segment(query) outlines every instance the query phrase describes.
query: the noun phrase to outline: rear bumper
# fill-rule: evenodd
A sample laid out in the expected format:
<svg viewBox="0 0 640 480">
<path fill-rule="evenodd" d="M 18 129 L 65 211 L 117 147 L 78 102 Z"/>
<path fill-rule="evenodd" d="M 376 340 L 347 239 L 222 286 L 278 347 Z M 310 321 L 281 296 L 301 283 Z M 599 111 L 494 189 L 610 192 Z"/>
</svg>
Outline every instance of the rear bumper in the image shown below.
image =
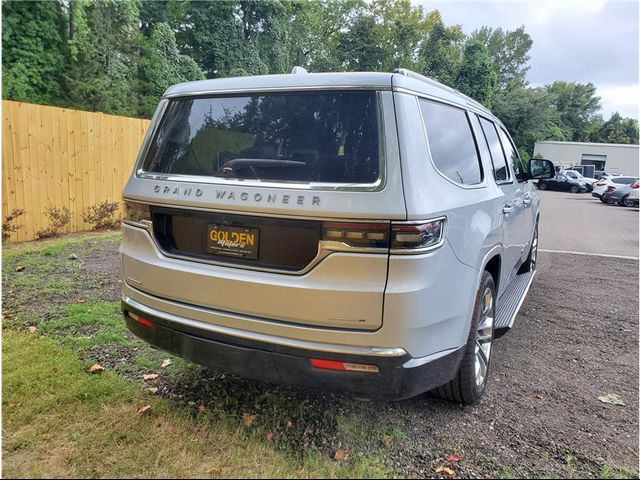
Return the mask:
<svg viewBox="0 0 640 480">
<path fill-rule="evenodd" d="M 450 350 L 429 356 L 415 359 L 401 349 L 363 354 L 336 352 L 329 348 L 298 348 L 207 331 L 162 318 L 162 314 L 152 315 L 147 308 L 139 309 L 131 305 L 125 297 L 122 304 L 124 319 L 130 331 L 151 345 L 196 363 L 221 371 L 267 382 L 300 386 L 313 389 L 346 392 L 358 397 L 397 400 L 413 397 L 450 381 L 458 370 L 464 348 Z M 315 369 L 311 366 L 309 358 L 376 365 L 380 373 L 345 372 Z M 146 327 L 130 318 L 129 311 L 151 321 L 151 326 Z"/>
<path fill-rule="evenodd" d="M 597 198 L 600 199 L 602 198 L 602 195 L 600 193 L 592 192 L 592 196 Z"/>
</svg>

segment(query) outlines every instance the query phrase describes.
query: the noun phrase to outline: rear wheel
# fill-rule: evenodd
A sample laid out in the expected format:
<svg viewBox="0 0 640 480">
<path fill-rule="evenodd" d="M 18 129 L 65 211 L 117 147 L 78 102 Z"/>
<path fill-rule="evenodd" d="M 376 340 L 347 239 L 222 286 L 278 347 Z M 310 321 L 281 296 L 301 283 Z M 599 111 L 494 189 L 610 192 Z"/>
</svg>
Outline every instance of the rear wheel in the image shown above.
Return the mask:
<svg viewBox="0 0 640 480">
<path fill-rule="evenodd" d="M 467 343 L 464 349 L 464 355 L 458 372 L 455 378 L 447 384 L 436 389 L 435 393 L 443 398 L 457 403 L 472 404 L 480 400 L 486 389 L 490 368 L 490 363 L 494 336 L 495 300 L 495 283 L 490 273 L 484 270 L 480 286 L 477 293 L 472 323 Z"/>
<path fill-rule="evenodd" d="M 570 190 L 571 193 L 578 193 L 580 190 L 580 188 L 576 186 L 572 186 Z"/>
<path fill-rule="evenodd" d="M 538 184 L 538 188 L 541 190 L 547 190 L 547 184 L 543 182 L 539 182 Z"/>
<path fill-rule="evenodd" d="M 629 196 L 625 196 L 620 204 L 623 205 L 626 207 L 632 207 L 634 206 L 634 202 L 627 197 Z"/>
</svg>

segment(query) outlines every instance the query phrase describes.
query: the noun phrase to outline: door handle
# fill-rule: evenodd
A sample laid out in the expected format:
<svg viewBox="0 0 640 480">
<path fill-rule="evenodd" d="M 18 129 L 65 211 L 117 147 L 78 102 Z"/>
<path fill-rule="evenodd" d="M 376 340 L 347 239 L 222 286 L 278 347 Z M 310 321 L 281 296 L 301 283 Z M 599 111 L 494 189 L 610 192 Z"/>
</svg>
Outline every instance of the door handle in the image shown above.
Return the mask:
<svg viewBox="0 0 640 480">
<path fill-rule="evenodd" d="M 525 194 L 523 201 L 524 205 L 530 205 L 532 202 L 531 196 L 528 193 L 526 196 Z"/>
<path fill-rule="evenodd" d="M 502 209 L 503 213 L 506 214 L 512 213 L 515 209 L 515 208 L 512 203 L 508 203 L 504 205 Z"/>
</svg>

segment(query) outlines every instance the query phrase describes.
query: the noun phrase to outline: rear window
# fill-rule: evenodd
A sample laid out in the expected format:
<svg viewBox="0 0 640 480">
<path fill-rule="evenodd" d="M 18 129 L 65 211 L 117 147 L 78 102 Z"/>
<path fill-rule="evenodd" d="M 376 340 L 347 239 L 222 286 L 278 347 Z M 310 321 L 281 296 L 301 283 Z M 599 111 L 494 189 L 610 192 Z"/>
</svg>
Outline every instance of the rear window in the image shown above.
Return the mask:
<svg viewBox="0 0 640 480">
<path fill-rule="evenodd" d="M 631 185 L 632 184 L 638 179 L 631 177 L 618 177 L 620 178 L 616 178 L 612 179 L 612 182 L 619 184 Z"/>
<path fill-rule="evenodd" d="M 143 171 L 151 173 L 218 177 L 232 179 L 295 182 L 350 183 L 375 183 L 380 175 L 379 116 L 376 92 L 358 92 L 304 93 L 289 93 L 178 99 L 170 100 L 143 164 Z"/>
</svg>

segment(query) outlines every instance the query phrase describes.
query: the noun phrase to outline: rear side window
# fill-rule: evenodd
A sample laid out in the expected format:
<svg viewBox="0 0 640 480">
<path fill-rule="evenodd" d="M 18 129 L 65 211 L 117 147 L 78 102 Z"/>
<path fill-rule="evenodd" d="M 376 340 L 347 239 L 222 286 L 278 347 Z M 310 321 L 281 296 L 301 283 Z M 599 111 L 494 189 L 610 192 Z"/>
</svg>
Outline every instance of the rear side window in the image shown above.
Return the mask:
<svg viewBox="0 0 640 480">
<path fill-rule="evenodd" d="M 471 185 L 482 182 L 482 172 L 470 124 L 465 110 L 437 102 L 420 99 L 421 108 L 433 161 L 437 169 L 448 178 L 458 183 Z"/>
<path fill-rule="evenodd" d="M 364 92 L 290 93 L 179 99 L 170 100 L 143 164 L 143 171 L 151 173 L 219 177 L 231 179 L 292 182 L 355 183 L 369 184 L 378 181 L 380 172 L 379 119 L 377 95 L 374 91 Z"/>
<path fill-rule="evenodd" d="M 499 182 L 509 180 L 510 176 L 509 171 L 507 167 L 505 155 L 503 150 L 494 123 L 484 118 L 480 117 L 480 121 L 491 155 L 494 171 L 495 180 Z"/>
</svg>

